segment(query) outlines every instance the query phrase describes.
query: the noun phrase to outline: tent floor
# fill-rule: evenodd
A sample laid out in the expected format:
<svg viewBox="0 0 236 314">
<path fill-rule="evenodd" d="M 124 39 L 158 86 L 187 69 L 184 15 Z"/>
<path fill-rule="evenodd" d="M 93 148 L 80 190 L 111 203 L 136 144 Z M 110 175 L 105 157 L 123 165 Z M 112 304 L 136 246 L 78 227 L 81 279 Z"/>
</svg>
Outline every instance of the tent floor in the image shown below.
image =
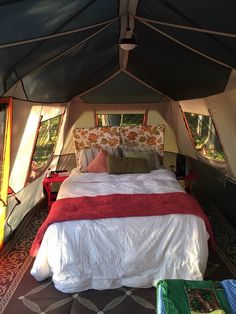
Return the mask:
<svg viewBox="0 0 236 314">
<path fill-rule="evenodd" d="M 109 311 L 109 314 L 128 313 L 155 313 L 156 304 L 155 289 L 134 289 L 125 287 L 118 289 L 101 291 L 93 290 L 72 294 L 65 294 L 60 292 L 55 289 L 50 279 L 40 283 L 36 282 L 34 278 L 29 274 L 33 260 L 29 255 L 29 250 L 33 239 L 38 228 L 44 219 L 47 212 L 45 202 L 42 202 L 40 208 L 38 207 L 28 214 L 4 249 L 0 254 L 0 313 L 8 314 L 17 313 L 47 313 L 68 314 L 79 313 L 83 314 L 90 313 L 95 313 L 102 314 Z M 218 213 L 208 208 L 207 213 L 214 229 L 217 244 L 217 248 L 216 252 L 210 252 L 205 279 L 212 280 L 219 280 L 235 278 L 236 274 L 236 249 L 236 233 Z"/>
</svg>

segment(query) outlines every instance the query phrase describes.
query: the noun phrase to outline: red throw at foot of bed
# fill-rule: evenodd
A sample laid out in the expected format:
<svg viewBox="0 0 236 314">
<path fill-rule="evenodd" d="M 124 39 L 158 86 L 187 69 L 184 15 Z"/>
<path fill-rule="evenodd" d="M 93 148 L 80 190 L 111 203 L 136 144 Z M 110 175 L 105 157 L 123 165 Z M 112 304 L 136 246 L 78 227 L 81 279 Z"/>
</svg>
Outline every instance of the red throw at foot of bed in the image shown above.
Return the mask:
<svg viewBox="0 0 236 314">
<path fill-rule="evenodd" d="M 123 217 L 146 216 L 151 216 L 173 214 L 189 214 L 197 216 L 203 219 L 205 222 L 207 230 L 210 236 L 210 242 L 214 248 L 215 244 L 210 224 L 207 217 L 203 211 L 200 205 L 193 197 L 186 193 L 178 192 L 173 193 L 153 194 L 122 194 L 102 195 L 93 197 L 89 196 L 85 196 L 76 198 L 67 198 L 58 200 L 53 204 L 49 214 L 45 221 L 40 228 L 35 238 L 30 251 L 31 256 L 36 256 L 46 230 L 49 225 L 56 222 L 86 219 L 98 219 Z"/>
</svg>

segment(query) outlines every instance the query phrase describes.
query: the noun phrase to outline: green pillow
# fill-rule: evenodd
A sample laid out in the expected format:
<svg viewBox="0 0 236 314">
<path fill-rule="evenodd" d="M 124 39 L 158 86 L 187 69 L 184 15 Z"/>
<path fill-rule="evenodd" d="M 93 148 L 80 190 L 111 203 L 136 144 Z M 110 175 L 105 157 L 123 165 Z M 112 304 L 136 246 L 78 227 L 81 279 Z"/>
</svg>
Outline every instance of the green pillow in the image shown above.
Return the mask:
<svg viewBox="0 0 236 314">
<path fill-rule="evenodd" d="M 143 158 L 126 158 L 122 157 L 108 156 L 107 158 L 108 172 L 111 174 L 117 174 L 136 173 L 146 173 L 150 172 L 150 170 L 148 164 L 147 159 Z"/>
<path fill-rule="evenodd" d="M 153 157 L 153 153 L 150 151 L 124 151 L 123 153 L 124 157 L 133 158 L 139 158 L 146 159 L 148 163 L 149 167 L 150 171 L 151 170 L 155 169 L 155 161 Z"/>
</svg>

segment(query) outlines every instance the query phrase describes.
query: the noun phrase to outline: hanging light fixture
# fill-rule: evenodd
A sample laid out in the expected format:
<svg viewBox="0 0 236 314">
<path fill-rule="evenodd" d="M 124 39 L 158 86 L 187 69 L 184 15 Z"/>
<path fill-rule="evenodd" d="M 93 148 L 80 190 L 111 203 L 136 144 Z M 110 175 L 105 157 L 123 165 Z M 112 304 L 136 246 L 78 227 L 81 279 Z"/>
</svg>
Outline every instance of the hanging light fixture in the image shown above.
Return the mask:
<svg viewBox="0 0 236 314">
<path fill-rule="evenodd" d="M 120 38 L 119 43 L 120 48 L 127 51 L 133 50 L 134 48 L 138 46 L 138 45 L 135 34 L 133 32 L 131 36 L 132 37 L 124 37 Z M 126 30 L 128 34 L 130 31 L 130 27 L 126 27 L 128 28 Z"/>
<path fill-rule="evenodd" d="M 119 45 L 121 49 L 128 51 L 129 51 L 133 49 L 138 46 L 137 40 L 134 32 L 132 30 L 131 32 L 130 22 L 130 18 L 128 14 L 127 17 L 127 26 L 125 34 L 125 36 L 121 37 L 119 41 Z"/>
</svg>

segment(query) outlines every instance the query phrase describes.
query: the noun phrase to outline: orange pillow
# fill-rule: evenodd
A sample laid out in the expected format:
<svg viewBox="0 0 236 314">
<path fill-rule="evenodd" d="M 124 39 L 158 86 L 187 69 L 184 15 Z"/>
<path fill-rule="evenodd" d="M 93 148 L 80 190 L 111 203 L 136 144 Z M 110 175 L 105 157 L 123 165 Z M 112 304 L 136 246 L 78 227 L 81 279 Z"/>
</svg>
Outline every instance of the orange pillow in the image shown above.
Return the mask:
<svg viewBox="0 0 236 314">
<path fill-rule="evenodd" d="M 100 151 L 96 156 L 89 164 L 87 167 L 87 172 L 101 173 L 102 172 L 108 172 L 107 161 L 107 153 L 103 151 Z"/>
</svg>

